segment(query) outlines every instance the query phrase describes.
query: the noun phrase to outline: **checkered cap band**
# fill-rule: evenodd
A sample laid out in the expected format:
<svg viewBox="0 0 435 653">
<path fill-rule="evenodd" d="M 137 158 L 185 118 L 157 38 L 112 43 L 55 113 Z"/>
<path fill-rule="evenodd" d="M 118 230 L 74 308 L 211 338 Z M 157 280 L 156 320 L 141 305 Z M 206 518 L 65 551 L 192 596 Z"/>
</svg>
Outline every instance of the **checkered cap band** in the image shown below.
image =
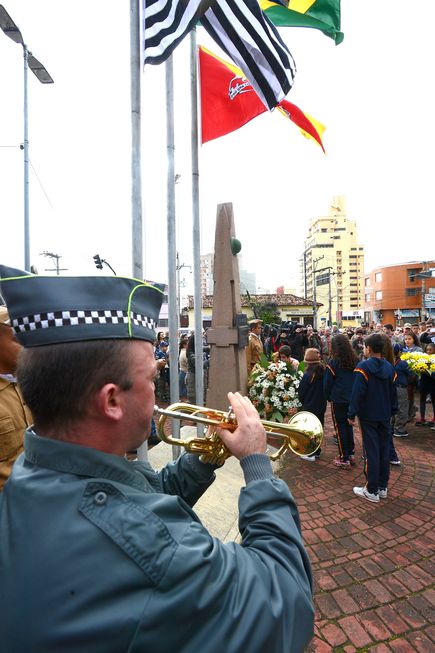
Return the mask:
<svg viewBox="0 0 435 653">
<path fill-rule="evenodd" d="M 12 325 L 17 333 L 55 327 L 76 326 L 86 324 L 128 324 L 129 320 L 136 326 L 140 326 L 150 329 L 154 329 L 156 324 L 154 320 L 145 316 L 136 313 L 132 311 L 129 312 L 120 310 L 69 310 L 67 311 L 59 311 L 49 312 L 26 316 L 12 320 Z"/>
</svg>

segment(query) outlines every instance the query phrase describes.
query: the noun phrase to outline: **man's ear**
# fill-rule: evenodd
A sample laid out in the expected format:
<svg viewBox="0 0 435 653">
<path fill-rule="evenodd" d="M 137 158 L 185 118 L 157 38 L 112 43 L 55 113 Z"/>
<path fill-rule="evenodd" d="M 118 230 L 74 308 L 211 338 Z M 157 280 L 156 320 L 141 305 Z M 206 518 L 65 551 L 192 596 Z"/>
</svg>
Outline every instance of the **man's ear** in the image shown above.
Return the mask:
<svg viewBox="0 0 435 653">
<path fill-rule="evenodd" d="M 101 387 L 95 397 L 95 406 L 99 415 L 114 421 L 120 421 L 124 415 L 124 409 L 125 405 L 124 398 L 124 393 L 118 385 L 110 383 Z"/>
</svg>

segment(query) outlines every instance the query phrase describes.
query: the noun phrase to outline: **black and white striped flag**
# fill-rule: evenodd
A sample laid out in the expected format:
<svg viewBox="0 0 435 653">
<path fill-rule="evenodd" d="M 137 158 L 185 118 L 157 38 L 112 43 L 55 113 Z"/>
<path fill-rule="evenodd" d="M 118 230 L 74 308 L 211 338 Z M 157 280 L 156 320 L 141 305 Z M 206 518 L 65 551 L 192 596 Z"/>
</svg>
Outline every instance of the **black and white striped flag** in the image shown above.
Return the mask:
<svg viewBox="0 0 435 653">
<path fill-rule="evenodd" d="M 291 89 L 296 69 L 293 57 L 279 35 L 278 31 L 262 11 L 257 0 L 216 0 L 199 20 L 208 33 L 243 72 L 265 105 L 271 109 L 279 103 Z"/>
<path fill-rule="evenodd" d="M 196 23 L 201 15 L 210 5 L 212 0 L 143 0 L 143 27 L 144 49 L 144 63 L 159 64 L 165 61 L 176 47 Z"/>
<path fill-rule="evenodd" d="M 278 31 L 262 11 L 257 0 L 144 0 L 144 63 L 159 64 L 166 60 L 184 37 L 194 26 L 198 19 L 209 34 L 243 72 L 265 105 L 270 109 L 276 106 L 291 89 L 296 69 L 293 57 L 279 35 Z"/>
</svg>

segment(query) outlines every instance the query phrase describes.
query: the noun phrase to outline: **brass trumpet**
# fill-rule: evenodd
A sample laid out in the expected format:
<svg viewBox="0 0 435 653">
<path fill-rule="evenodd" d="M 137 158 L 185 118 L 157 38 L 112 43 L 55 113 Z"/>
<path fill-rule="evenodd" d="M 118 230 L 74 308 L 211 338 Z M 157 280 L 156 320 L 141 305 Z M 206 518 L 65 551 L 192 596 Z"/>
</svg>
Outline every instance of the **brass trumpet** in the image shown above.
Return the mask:
<svg viewBox="0 0 435 653">
<path fill-rule="evenodd" d="M 233 431 L 237 428 L 237 421 L 232 410 L 225 412 L 204 407 L 181 403 L 175 403 L 164 409 L 155 406 L 155 412 L 160 415 L 157 426 L 157 432 L 160 439 L 169 444 L 183 447 L 189 452 L 200 454 L 203 461 L 221 464 L 232 455 L 216 432 L 216 429 L 227 429 Z M 316 416 L 306 411 L 301 411 L 292 416 L 288 423 L 283 423 L 261 420 L 267 436 L 267 442 L 278 450 L 267 454 L 272 461 L 277 460 L 285 451 L 290 450 L 297 455 L 312 455 L 321 445 L 323 434 L 322 424 Z M 205 438 L 194 438 L 181 439 L 167 436 L 164 431 L 165 424 L 168 417 L 181 420 L 187 420 L 207 425 L 210 429 Z M 279 444 L 273 441 L 278 439 L 283 441 Z"/>
</svg>

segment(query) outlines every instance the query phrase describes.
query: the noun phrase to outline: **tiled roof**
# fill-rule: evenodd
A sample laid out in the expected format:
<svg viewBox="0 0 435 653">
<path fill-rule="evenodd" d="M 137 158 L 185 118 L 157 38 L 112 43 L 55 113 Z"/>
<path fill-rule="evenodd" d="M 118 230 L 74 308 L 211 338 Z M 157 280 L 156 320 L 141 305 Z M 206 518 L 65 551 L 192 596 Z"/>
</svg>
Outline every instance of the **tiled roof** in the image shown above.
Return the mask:
<svg viewBox="0 0 435 653">
<path fill-rule="evenodd" d="M 309 299 L 302 298 L 292 294 L 268 294 L 252 295 L 251 293 L 251 299 L 256 302 L 260 303 L 264 303 L 268 302 L 277 304 L 277 306 L 307 306 L 311 307 L 314 303 Z M 207 295 L 202 297 L 203 308 L 213 308 L 213 295 Z M 246 295 L 241 295 L 241 303 L 242 307 L 250 308 L 250 304 Z M 188 297 L 188 309 L 194 309 L 194 297 L 190 295 Z M 319 306 L 323 305 L 318 302 L 316 302 L 318 307 Z"/>
</svg>

